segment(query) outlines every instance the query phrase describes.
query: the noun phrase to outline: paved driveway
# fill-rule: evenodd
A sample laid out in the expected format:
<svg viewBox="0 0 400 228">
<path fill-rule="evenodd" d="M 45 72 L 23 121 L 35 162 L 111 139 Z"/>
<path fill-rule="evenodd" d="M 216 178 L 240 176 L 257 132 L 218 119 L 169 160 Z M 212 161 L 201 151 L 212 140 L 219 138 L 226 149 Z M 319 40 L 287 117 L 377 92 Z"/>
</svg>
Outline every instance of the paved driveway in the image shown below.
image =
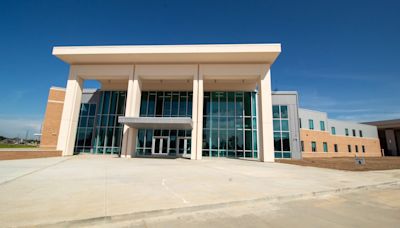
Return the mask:
<svg viewBox="0 0 400 228">
<path fill-rule="evenodd" d="M 172 213 L 177 210 L 190 211 L 252 203 L 274 200 L 308 198 L 316 195 L 347 191 L 379 185 L 398 184 L 400 180 L 400 170 L 365 172 L 352 172 L 296 166 L 276 163 L 265 163 L 227 159 L 219 159 L 195 161 L 183 159 L 148 159 L 140 158 L 126 159 L 97 156 L 75 156 L 73 157 L 47 158 L 26 160 L 0 161 L 0 225 L 5 226 L 17 226 L 58 223 L 68 221 L 89 220 L 118 217 L 118 215 L 146 216 L 150 214 Z"/>
</svg>

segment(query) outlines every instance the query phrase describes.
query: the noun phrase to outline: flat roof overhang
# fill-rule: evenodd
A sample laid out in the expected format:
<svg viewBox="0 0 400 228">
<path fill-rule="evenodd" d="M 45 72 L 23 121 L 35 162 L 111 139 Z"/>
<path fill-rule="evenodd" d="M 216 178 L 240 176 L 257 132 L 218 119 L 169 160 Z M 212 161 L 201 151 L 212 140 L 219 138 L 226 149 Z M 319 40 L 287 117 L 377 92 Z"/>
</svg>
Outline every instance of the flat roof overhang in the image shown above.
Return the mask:
<svg viewBox="0 0 400 228">
<path fill-rule="evenodd" d="M 377 126 L 378 129 L 389 129 L 400 128 L 400 119 L 393 119 L 391 120 L 374 121 L 372 122 L 364 122 L 364 124 L 372 125 Z"/>
<path fill-rule="evenodd" d="M 208 45 L 148 45 L 138 46 L 134 45 L 124 46 L 74 46 L 54 47 L 52 54 L 68 64 L 126 64 L 133 63 L 137 64 L 144 63 L 152 63 L 156 64 L 169 63 L 266 63 L 272 65 L 281 52 L 281 44 L 210 44 Z"/>
<path fill-rule="evenodd" d="M 188 117 L 124 117 L 122 116 L 118 118 L 118 122 L 127 125 L 127 126 L 139 129 L 165 129 L 186 130 L 191 130 L 192 128 L 192 119 Z"/>
</svg>

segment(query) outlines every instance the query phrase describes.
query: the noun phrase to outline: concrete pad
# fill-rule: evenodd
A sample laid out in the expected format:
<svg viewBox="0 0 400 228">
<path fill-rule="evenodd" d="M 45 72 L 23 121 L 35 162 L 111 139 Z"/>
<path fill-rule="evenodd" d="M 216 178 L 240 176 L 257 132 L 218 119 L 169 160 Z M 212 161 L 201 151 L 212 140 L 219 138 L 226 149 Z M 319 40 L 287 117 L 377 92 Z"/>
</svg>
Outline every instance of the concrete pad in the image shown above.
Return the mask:
<svg viewBox="0 0 400 228">
<path fill-rule="evenodd" d="M 297 166 L 275 163 L 266 163 L 229 159 L 208 159 L 196 161 L 183 159 L 150 159 L 138 158 L 126 159 L 98 156 L 75 156 L 68 158 L 53 158 L 11 161 L 0 161 L 0 169 L 3 176 L 10 180 L 0 185 L 0 225 L 5 226 L 21 226 L 57 223 L 67 221 L 116 216 L 120 215 L 183 208 L 183 209 L 212 207 L 216 205 L 228 205 L 233 202 L 255 202 L 259 200 L 294 198 L 312 196 L 318 193 L 340 191 L 368 186 L 400 182 L 400 170 L 364 172 L 352 172 Z"/>
</svg>

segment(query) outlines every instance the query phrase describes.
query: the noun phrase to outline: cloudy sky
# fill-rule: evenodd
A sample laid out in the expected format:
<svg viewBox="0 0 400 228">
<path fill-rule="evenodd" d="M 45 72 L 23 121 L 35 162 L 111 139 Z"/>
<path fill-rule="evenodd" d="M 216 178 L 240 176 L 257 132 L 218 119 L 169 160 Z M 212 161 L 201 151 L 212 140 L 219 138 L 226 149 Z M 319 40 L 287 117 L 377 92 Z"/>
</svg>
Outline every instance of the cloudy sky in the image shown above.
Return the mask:
<svg viewBox="0 0 400 228">
<path fill-rule="evenodd" d="M 352 1 L 348 0 L 324 1 L 271 1 L 267 0 L 257 1 L 250 0 L 242 1 L 188 1 L 72 1 L 45 1 L 35 0 L 17 1 L 1 0 L 0 8 L 0 135 L 25 137 L 27 131 L 31 134 L 39 132 L 44 113 L 49 89 L 51 85 L 64 87 L 66 82 L 68 66 L 51 55 L 52 46 L 71 45 L 199 44 L 216 43 L 282 43 L 282 53 L 272 69 L 272 85 L 275 90 L 295 90 L 299 92 L 301 106 L 328 112 L 331 118 L 355 121 L 363 121 L 400 118 L 400 100 L 399 96 L 400 74 L 399 62 L 400 42 L 400 1 Z"/>
</svg>

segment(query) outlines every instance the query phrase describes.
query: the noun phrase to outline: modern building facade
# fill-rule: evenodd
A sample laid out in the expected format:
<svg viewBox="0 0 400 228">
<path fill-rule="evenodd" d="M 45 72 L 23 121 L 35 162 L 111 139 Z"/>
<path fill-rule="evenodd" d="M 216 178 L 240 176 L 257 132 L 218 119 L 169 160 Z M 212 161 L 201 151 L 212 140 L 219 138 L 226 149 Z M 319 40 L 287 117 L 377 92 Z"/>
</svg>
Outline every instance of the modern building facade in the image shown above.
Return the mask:
<svg viewBox="0 0 400 228">
<path fill-rule="evenodd" d="M 53 54 L 69 65 L 70 71 L 66 88 L 51 87 L 49 94 L 48 103 L 42 130 L 42 147 L 57 148 L 65 156 L 81 153 L 106 154 L 128 157 L 184 157 L 192 159 L 223 157 L 267 161 L 278 159 L 300 159 L 304 157 L 330 157 L 353 156 L 358 153 L 368 156 L 380 156 L 380 150 L 376 127 L 340 121 L 328 120 L 326 113 L 322 113 L 309 110 L 299 109 L 298 94 L 293 91 L 271 91 L 271 67 L 281 51 L 280 44 L 243 45 L 183 45 L 161 46 L 128 46 L 54 47 Z M 101 85 L 100 89 L 83 89 L 83 80 L 98 80 Z M 356 133 L 359 137 L 346 135 L 346 128 L 349 134 Z M 348 152 L 347 147 L 354 153 Z"/>
<path fill-rule="evenodd" d="M 301 149 L 303 157 L 355 157 L 353 156 L 377 157 L 381 156 L 381 150 L 379 141 L 377 128 L 374 126 L 339 120 L 328 119 L 327 113 L 305 109 L 299 109 L 300 127 Z"/>
<path fill-rule="evenodd" d="M 204 157 L 226 157 L 245 158 L 263 161 L 274 161 L 274 149 L 272 115 L 272 95 L 270 85 L 270 68 L 280 53 L 281 49 L 279 44 L 256 44 L 252 45 L 189 45 L 157 46 L 113 46 L 91 47 L 54 47 L 53 54 L 71 66 L 65 94 L 56 149 L 63 151 L 63 155 L 71 155 L 75 152 L 92 150 L 96 153 L 118 154 L 122 157 L 141 156 L 185 156 L 195 160 Z M 98 80 L 101 84 L 101 90 L 90 98 L 85 98 L 83 87 L 83 80 Z M 95 140 L 85 140 L 91 137 Z"/>
<path fill-rule="evenodd" d="M 365 124 L 376 126 L 378 129 L 378 133 L 380 141 L 381 148 L 383 149 L 385 157 L 386 156 L 400 156 L 400 119 L 394 119 L 392 120 L 386 120 L 370 122 L 366 122 Z"/>
</svg>

